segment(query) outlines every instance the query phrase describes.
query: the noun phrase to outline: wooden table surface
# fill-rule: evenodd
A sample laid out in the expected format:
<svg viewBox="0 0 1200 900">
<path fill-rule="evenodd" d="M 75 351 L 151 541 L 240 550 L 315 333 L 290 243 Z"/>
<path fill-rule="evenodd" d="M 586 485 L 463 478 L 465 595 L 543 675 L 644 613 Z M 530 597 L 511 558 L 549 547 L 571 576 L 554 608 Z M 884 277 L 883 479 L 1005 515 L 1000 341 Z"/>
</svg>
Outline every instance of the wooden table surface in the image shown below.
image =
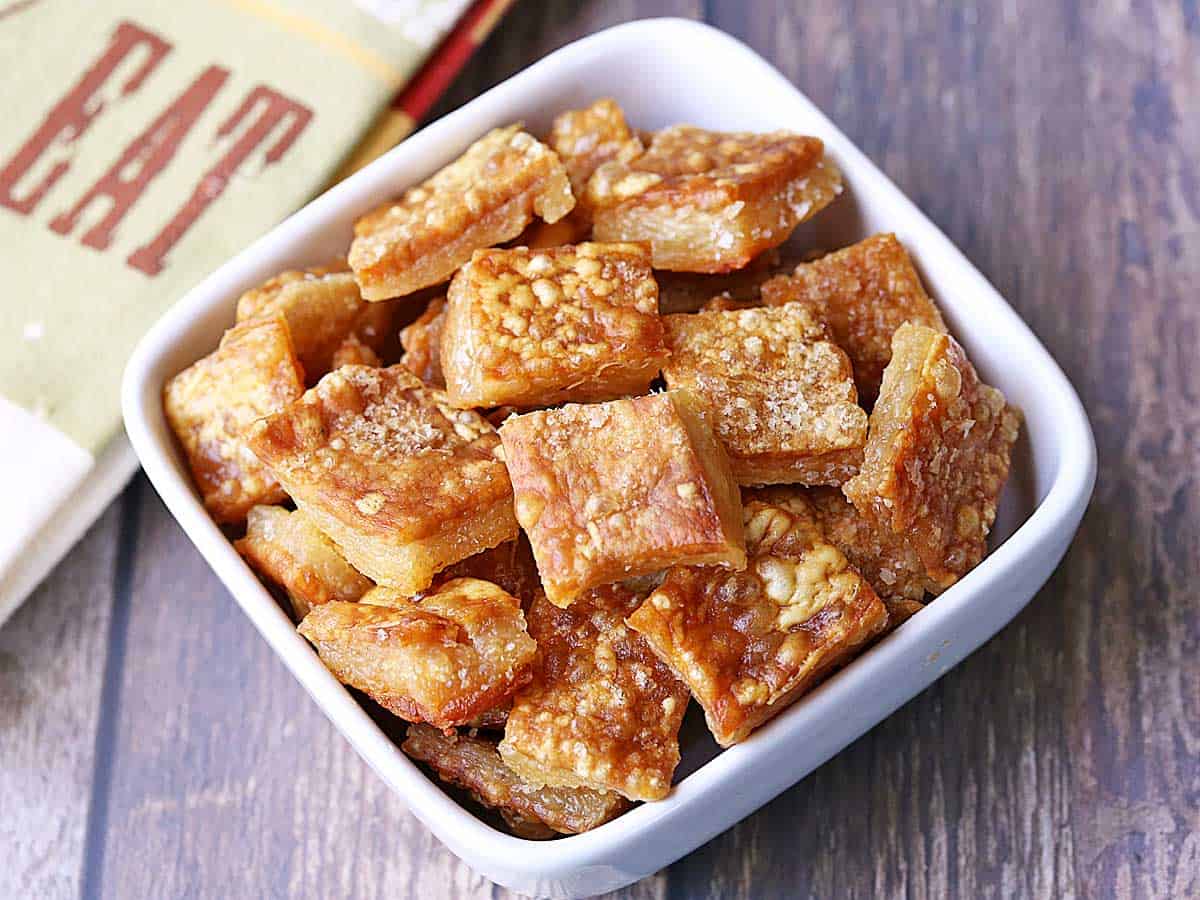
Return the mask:
<svg viewBox="0 0 1200 900">
<path fill-rule="evenodd" d="M 623 893 L 623 897 L 1200 897 L 1200 375 L 1200 10 L 1194 0 L 1079 3 L 1072 0 L 871 3 L 609 2 L 542 3 L 520 0 L 439 109 L 445 112 L 574 37 L 628 18 L 660 14 L 701 17 L 745 40 L 784 71 L 945 230 L 1024 316 L 1076 384 L 1093 421 L 1101 459 L 1096 494 L 1078 537 L 1056 576 L 1013 623 L 955 670 L 801 783 L 697 852 Z M 278 662 L 139 476 L 0 635 L 0 897 L 312 896 L 414 898 L 504 896 L 445 850 L 358 759 Z"/>
</svg>

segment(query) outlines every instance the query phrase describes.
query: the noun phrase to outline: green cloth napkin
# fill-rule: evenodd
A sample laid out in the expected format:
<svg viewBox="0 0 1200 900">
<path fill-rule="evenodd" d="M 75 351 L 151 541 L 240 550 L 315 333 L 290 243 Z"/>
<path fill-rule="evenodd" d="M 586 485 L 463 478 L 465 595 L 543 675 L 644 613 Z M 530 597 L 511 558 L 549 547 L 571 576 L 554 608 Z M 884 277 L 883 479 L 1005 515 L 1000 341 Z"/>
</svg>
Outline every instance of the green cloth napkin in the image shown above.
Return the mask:
<svg viewBox="0 0 1200 900">
<path fill-rule="evenodd" d="M 137 340 L 165 309 L 198 281 L 320 190 L 396 92 L 468 6 L 467 0 L 262 0 L 0 0 L 0 252 L 4 261 L 0 329 L 0 488 L 6 507 L 0 519 L 0 620 L 4 613 L 5 578 L 36 535 L 94 468 L 96 455 L 120 434 L 119 384 L 124 364 Z"/>
<path fill-rule="evenodd" d="M 0 357 L 0 395 L 52 424 L 88 452 L 98 450 L 120 427 L 117 390 L 123 365 L 137 339 L 173 300 L 316 192 L 466 3 L 408 2 L 413 13 L 393 25 L 347 0 L 130 0 L 114 3 L 42 0 L 0 7 L 0 56 L 4 61 L 4 115 L 0 130 L 0 245 L 7 263 L 0 325 L 5 351 Z"/>
</svg>

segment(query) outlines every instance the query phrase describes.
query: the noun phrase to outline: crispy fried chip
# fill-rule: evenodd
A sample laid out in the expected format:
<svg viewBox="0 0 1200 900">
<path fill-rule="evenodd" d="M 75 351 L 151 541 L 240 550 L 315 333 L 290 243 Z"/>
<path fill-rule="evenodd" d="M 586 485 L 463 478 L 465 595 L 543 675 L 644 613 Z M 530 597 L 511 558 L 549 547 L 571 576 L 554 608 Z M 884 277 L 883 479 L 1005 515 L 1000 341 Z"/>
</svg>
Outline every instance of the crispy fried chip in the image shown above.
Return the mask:
<svg viewBox="0 0 1200 900">
<path fill-rule="evenodd" d="M 279 506 L 255 506 L 248 515 L 246 536 L 234 543 L 236 548 L 255 570 L 287 591 L 297 618 L 302 620 L 314 606 L 333 601 L 354 602 L 373 587 L 373 583 L 350 566 L 332 542 L 301 511 L 289 511 Z"/>
<path fill-rule="evenodd" d="M 566 215 L 575 205 L 566 171 L 555 153 L 515 125 L 491 131 L 473 145 L 460 158 L 399 199 L 378 208 L 357 221 L 348 259 L 366 300 L 404 296 L 446 280 L 479 249 L 507 241 L 519 235 L 535 214 L 552 223 Z"/>
<path fill-rule="evenodd" d="M 671 356 L 663 371 L 668 387 L 689 389 L 706 402 L 705 416 L 728 452 L 735 477 L 743 484 L 787 483 L 840 484 L 857 472 L 867 431 L 867 415 L 857 404 L 850 363 L 843 351 L 829 341 L 824 327 L 802 303 L 778 307 L 682 314 L 664 317 Z"/>
<path fill-rule="evenodd" d="M 604 400 L 646 392 L 666 356 L 657 304 L 657 287 L 651 271 L 648 252 L 640 245 L 587 243 L 535 251 L 524 248 L 478 251 L 451 282 L 442 337 L 441 362 L 450 399 L 461 407 L 511 405 L 522 407 L 548 406 L 569 401 Z"/>
<path fill-rule="evenodd" d="M 303 367 L 310 384 L 338 365 L 333 359 L 346 342 L 353 339 L 373 351 L 379 350 L 389 329 L 393 308 L 391 304 L 373 305 L 363 300 L 353 276 L 343 261 L 328 266 L 286 271 L 242 295 L 237 302 L 237 321 L 241 322 L 278 314 L 286 319 L 296 354 Z"/>
<path fill-rule="evenodd" d="M 401 363 L 426 383 L 437 388 L 446 388 L 440 360 L 441 352 L 441 338 L 445 320 L 445 297 L 438 297 L 430 301 L 425 310 L 415 321 L 401 331 L 400 338 L 404 353 Z"/>
<path fill-rule="evenodd" d="M 428 587 L 436 571 L 473 554 L 516 537 L 517 524 L 513 514 L 511 484 L 501 460 L 496 430 L 475 412 L 453 409 L 443 393 L 426 387 L 402 365 L 380 369 L 348 365 L 328 375 L 290 407 L 256 424 L 246 438 L 255 454 L 268 465 L 301 509 L 337 544 L 353 566 L 373 580 L 411 594 Z"/>
<path fill-rule="evenodd" d="M 631 160 L 644 151 L 641 141 L 630 130 L 619 106 L 612 98 L 603 98 L 582 109 L 568 110 L 555 118 L 548 143 L 559 156 L 567 170 L 575 197 L 582 197 L 590 177 L 600 165 L 614 159 Z"/>
<path fill-rule="evenodd" d="M 841 192 L 841 178 L 819 139 L 782 132 L 763 134 L 712 132 L 690 126 L 676 126 L 657 133 L 646 152 L 629 161 L 613 160 L 599 167 L 589 181 L 585 199 L 592 212 L 594 238 L 603 241 L 645 241 L 651 244 L 654 267 L 676 271 L 726 272 L 743 267 L 760 252 L 782 244 L 797 225 L 825 207 Z"/>
<path fill-rule="evenodd" d="M 865 578 L 892 613 L 906 619 L 919 609 L 927 591 L 937 592 L 940 588 L 926 577 L 923 563 L 909 540 L 860 513 L 840 490 L 832 488 L 812 488 L 805 494 L 828 540 L 844 553 L 854 568 Z"/>
<path fill-rule="evenodd" d="M 618 794 L 581 788 L 537 787 L 527 782 L 509 768 L 501 759 L 494 741 L 461 734 L 450 736 L 426 725 L 410 725 L 402 749 L 411 757 L 427 765 L 444 781 L 467 790 L 481 805 L 499 810 L 519 836 L 530 836 L 531 832 L 521 826 L 535 823 L 550 829 L 552 833 L 581 833 L 592 829 L 615 817 L 629 807 L 629 802 Z"/>
<path fill-rule="evenodd" d="M 1012 449 L 1020 427 L 1020 415 L 995 388 L 982 383 L 961 346 L 951 336 L 921 325 L 906 322 L 894 332 L 891 356 L 871 420 L 862 472 L 843 486 L 846 495 L 866 518 L 907 538 L 921 558 L 929 577 L 944 589 L 976 565 L 986 552 L 986 538 L 995 519 L 997 502 L 1009 470 Z"/>
<path fill-rule="evenodd" d="M 577 206 L 561 223 L 550 225 L 532 236 L 537 246 L 545 247 L 577 242 L 591 231 L 591 212 L 586 193 L 587 182 L 600 165 L 613 160 L 629 162 L 645 151 L 643 144 L 631 131 L 618 104 L 610 98 L 603 98 L 582 109 L 566 111 L 555 118 L 548 143 L 558 154 L 567 170 Z M 568 240 L 562 240 L 564 233 L 551 231 L 568 224 L 575 234 Z"/>
<path fill-rule="evenodd" d="M 945 333 L 947 329 L 937 308 L 926 292 L 906 250 L 892 233 L 878 234 L 851 246 L 799 266 L 789 275 L 778 276 L 766 282 L 762 289 L 763 301 L 771 306 L 798 300 L 810 303 L 831 329 L 834 341 L 846 351 L 852 363 L 860 399 L 869 409 L 877 397 L 884 369 L 891 357 L 891 337 L 902 322 L 911 321 Z"/>
<path fill-rule="evenodd" d="M 738 492 L 723 450 L 701 419 L 695 398 L 683 391 L 591 405 L 575 405 L 509 418 L 500 430 L 514 491 L 517 519 L 529 537 L 547 595 L 555 604 L 566 605 L 589 587 L 654 572 L 676 563 L 744 565 Z"/>
<path fill-rule="evenodd" d="M 450 581 L 414 601 L 389 588 L 374 588 L 357 603 L 334 601 L 315 607 L 299 626 L 300 633 L 315 645 L 323 662 L 339 680 L 358 689 L 401 718 L 445 729 L 460 725 L 497 706 L 528 682 L 537 647 L 528 634 L 518 601 L 492 583 L 466 578 Z"/>
<path fill-rule="evenodd" d="M 677 735 L 687 704 L 687 689 L 655 657 L 641 637 L 624 625 L 623 618 L 636 607 L 642 595 L 625 585 L 607 585 L 585 593 L 568 609 L 559 609 L 543 598 L 536 599 L 528 614 L 529 628 L 540 649 L 532 682 L 515 696 L 499 752 L 508 765 L 532 783 L 615 791 L 631 799 L 648 800 L 666 797 L 679 756 Z"/>
<path fill-rule="evenodd" d="M 337 369 L 344 365 L 360 365 L 372 367 L 381 367 L 381 360 L 377 353 L 361 340 L 357 335 L 351 334 L 344 339 L 334 352 L 331 362 L 331 369 Z"/>
<path fill-rule="evenodd" d="M 685 681 L 705 711 L 707 723 L 718 743 L 726 747 L 745 739 L 751 731 L 786 708 L 833 668 L 847 661 L 858 649 L 887 625 L 887 611 L 864 579 L 851 568 L 844 555 L 824 538 L 808 505 L 800 495 L 773 498 L 767 493 L 762 499 L 750 494 L 744 509 L 749 566 L 741 573 L 706 567 L 676 567 L 669 570 L 662 585 L 629 617 L 628 624 L 643 635 L 660 658 Z"/>
<path fill-rule="evenodd" d="M 258 418 L 277 411 L 303 394 L 304 373 L 296 358 L 283 316 L 273 316 L 239 324 L 225 333 L 217 350 L 172 378 L 165 387 L 163 400 L 166 417 L 182 446 L 206 507 L 218 523 L 239 523 L 254 505 L 280 503 L 286 496 L 275 478 L 244 445 L 242 432 Z"/>
</svg>

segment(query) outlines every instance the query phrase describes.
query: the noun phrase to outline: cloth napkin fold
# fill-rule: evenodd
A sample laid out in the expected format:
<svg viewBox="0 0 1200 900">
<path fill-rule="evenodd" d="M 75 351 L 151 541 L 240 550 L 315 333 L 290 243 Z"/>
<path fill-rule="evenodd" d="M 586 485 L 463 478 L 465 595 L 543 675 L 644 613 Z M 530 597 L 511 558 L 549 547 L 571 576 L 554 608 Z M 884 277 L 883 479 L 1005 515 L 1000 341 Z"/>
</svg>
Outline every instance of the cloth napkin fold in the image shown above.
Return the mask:
<svg viewBox="0 0 1200 900">
<path fill-rule="evenodd" d="M 142 0 L 84 4 L 71 0 L 0 0 L 0 58 L 3 62 L 3 119 L 0 123 L 0 246 L 6 275 L 0 309 L 0 577 L 0 623 L 89 525 L 134 470 L 135 462 L 121 431 L 118 393 L 123 366 L 137 340 L 166 307 L 208 273 L 326 186 L 342 166 L 363 162 L 361 142 L 393 98 L 457 21 L 465 24 L 451 69 L 477 44 L 508 3 L 456 0 Z M 367 157 L 389 147 L 413 123 L 413 112 L 400 108 L 383 117 L 388 134 L 365 143 Z M 432 81 L 444 86 L 449 68 L 443 60 Z"/>
</svg>

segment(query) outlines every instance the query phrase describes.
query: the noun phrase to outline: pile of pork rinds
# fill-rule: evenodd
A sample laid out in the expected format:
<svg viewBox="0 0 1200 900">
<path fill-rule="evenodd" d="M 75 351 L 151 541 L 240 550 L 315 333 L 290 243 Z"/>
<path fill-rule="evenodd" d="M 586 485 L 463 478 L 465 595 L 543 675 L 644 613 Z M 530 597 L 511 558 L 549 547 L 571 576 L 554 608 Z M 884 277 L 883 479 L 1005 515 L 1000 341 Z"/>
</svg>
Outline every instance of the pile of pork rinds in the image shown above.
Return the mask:
<svg viewBox="0 0 1200 900">
<path fill-rule="evenodd" d="M 792 231 L 843 195 L 842 177 L 819 139 L 788 133 L 720 133 L 684 125 L 638 134 L 611 99 L 561 114 L 540 140 L 517 124 L 485 134 L 449 166 L 358 220 L 346 261 L 280 274 L 238 299 L 236 320 L 215 351 L 169 381 L 163 404 L 207 509 L 290 610 L 332 674 L 410 726 L 402 749 L 528 838 L 585 831 L 671 790 L 684 714 L 693 699 L 721 747 L 739 742 L 958 580 L 983 559 L 1021 418 L 997 390 L 981 382 L 894 234 L 879 234 L 833 253 L 795 245 Z"/>
</svg>

